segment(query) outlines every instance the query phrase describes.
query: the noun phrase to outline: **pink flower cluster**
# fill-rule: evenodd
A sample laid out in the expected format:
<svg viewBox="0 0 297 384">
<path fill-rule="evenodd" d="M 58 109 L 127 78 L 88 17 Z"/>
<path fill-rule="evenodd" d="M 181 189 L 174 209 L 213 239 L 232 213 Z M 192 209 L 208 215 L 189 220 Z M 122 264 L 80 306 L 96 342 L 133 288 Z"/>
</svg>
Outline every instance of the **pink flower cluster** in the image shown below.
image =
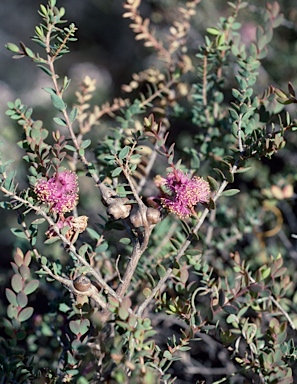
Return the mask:
<svg viewBox="0 0 297 384">
<path fill-rule="evenodd" d="M 66 171 L 58 172 L 52 177 L 48 180 L 39 180 L 36 184 L 34 189 L 38 199 L 41 201 L 50 205 L 53 212 L 62 213 L 69 212 L 73 210 L 77 203 L 78 199 L 78 188 L 77 175 L 73 172 L 68 170 Z"/>
<path fill-rule="evenodd" d="M 161 204 L 169 210 L 182 218 L 184 218 L 194 213 L 194 207 L 199 203 L 207 203 L 210 198 L 210 187 L 208 182 L 197 176 L 191 177 L 179 170 L 169 173 L 163 181 L 162 185 L 165 187 L 165 196 L 161 198 Z"/>
</svg>

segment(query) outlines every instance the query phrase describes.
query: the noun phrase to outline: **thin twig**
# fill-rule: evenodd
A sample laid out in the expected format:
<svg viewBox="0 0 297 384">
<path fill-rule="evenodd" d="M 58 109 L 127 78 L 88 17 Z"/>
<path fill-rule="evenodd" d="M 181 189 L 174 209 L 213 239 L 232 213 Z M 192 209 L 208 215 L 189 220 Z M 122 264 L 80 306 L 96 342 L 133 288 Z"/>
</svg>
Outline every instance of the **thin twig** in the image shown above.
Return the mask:
<svg viewBox="0 0 297 384">
<path fill-rule="evenodd" d="M 209 212 L 209 208 L 205 208 L 196 225 L 193 229 L 191 233 L 185 241 L 180 249 L 177 254 L 174 260 L 178 262 L 185 252 L 190 245 L 194 236 L 195 236 L 200 228 L 204 222 Z M 153 298 L 161 288 L 163 284 L 167 281 L 171 274 L 173 269 L 172 267 L 169 267 L 166 272 L 164 276 L 160 279 L 155 288 L 153 288 L 151 293 L 144 301 L 139 307 L 137 311 L 137 316 L 141 317 L 145 309 L 149 304 Z M 224 180 L 213 198 L 213 201 L 216 201 L 221 195 L 224 190 L 229 183 L 225 180 Z M 234 165 L 231 171 L 233 175 L 237 169 L 237 165 Z"/>
<path fill-rule="evenodd" d="M 1 185 L 0 190 L 6 195 L 30 208 L 32 210 L 36 212 L 36 214 L 42 216 L 48 223 L 53 229 L 57 235 L 67 247 L 67 248 L 73 255 L 75 257 L 79 260 L 81 264 L 87 267 L 89 271 L 95 278 L 100 286 L 109 294 L 119 300 L 119 298 L 115 291 L 111 288 L 88 262 L 81 256 L 77 253 L 75 247 L 60 231 L 57 227 L 55 223 L 41 208 L 34 205 L 28 201 L 20 197 L 14 193 L 9 191 Z"/>
</svg>

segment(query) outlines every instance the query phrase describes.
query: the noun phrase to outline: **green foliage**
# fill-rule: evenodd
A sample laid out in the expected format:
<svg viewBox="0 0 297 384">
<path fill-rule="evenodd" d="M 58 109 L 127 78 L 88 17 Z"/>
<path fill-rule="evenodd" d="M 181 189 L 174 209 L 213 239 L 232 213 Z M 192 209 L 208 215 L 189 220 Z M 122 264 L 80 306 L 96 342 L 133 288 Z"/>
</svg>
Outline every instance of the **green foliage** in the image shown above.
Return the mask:
<svg viewBox="0 0 297 384">
<path fill-rule="evenodd" d="M 178 4 L 173 17 L 169 11 L 166 33 L 151 28 L 154 17 L 144 19 L 141 14 L 141 0 L 127 0 L 123 6 L 135 38 L 151 50 L 155 61 L 150 67 L 132 76 L 131 83 L 122 86 L 130 99 L 119 98 L 100 106 L 90 103 L 96 91 L 95 81 L 87 75 L 71 98 L 70 79 L 59 77 L 55 62 L 69 52 L 68 44 L 76 40 L 74 23 L 63 28 L 65 9 L 56 7 L 56 0 L 50 0 L 38 10 L 43 22 L 35 28 L 33 41 L 41 47 L 43 55 L 20 43 L 19 47 L 12 42 L 5 45 L 15 58 L 27 57 L 51 78 L 52 86 L 43 88 L 51 102 L 51 128 L 45 129 L 43 121 L 34 119 L 35 112 L 18 99 L 8 103 L 7 115 L 21 129 L 21 140 L 17 143 L 28 171 L 24 188 L 17 183 L 19 175 L 12 160 L 0 160 L 1 207 L 17 214 L 18 226 L 10 229 L 21 245 L 15 250 L 10 285 L 6 290 L 2 328 L 6 336 L 0 339 L 0 382 L 35 383 L 75 382 L 80 384 L 101 382 L 122 383 L 173 383 L 176 379 L 201 382 L 210 374 L 214 382 L 239 382 L 292 383 L 296 368 L 296 253 L 288 237 L 293 230 L 283 221 L 283 214 L 292 223 L 295 174 L 287 164 L 282 174 L 269 175 L 264 166 L 297 140 L 292 133 L 297 127 L 291 111 L 283 108 L 297 104 L 294 86 L 289 82 L 288 93 L 267 83 L 262 90 L 258 84 L 274 31 L 283 21 L 278 3 L 269 4 L 260 12 L 254 40 L 245 45 L 241 21 L 250 3 L 239 1 L 229 4 L 229 13 L 214 26 L 208 26 L 203 44 L 190 50 L 189 33 L 200 5 L 198 0 Z M 76 192 L 75 176 L 78 176 L 79 196 L 72 210 L 55 211 L 54 204 L 71 198 Z M 174 204 L 182 202 L 191 210 L 189 215 L 174 215 L 165 201 Z M 43 295 L 47 308 L 39 308 L 39 299 L 36 292 Z M 198 180 L 209 187 L 210 191 L 197 190 Z M 205 374 L 198 369 L 202 364 L 209 368 Z M 220 374 L 211 373 L 217 363 Z M 195 356 L 195 349 L 205 354 Z M 181 370 L 185 372 L 185 378 L 178 375 Z M 165 13 L 166 5 L 159 5 Z"/>
</svg>

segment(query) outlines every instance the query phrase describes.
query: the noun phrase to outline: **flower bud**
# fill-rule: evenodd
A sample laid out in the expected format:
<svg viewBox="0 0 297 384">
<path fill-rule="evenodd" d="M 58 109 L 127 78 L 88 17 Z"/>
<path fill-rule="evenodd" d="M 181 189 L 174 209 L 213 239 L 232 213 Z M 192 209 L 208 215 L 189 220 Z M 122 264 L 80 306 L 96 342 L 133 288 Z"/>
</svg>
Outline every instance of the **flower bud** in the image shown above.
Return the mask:
<svg viewBox="0 0 297 384">
<path fill-rule="evenodd" d="M 92 284 L 91 285 L 91 281 L 87 276 L 83 275 L 79 275 L 73 282 L 73 285 L 76 290 L 81 292 L 85 292 L 89 290 Z"/>
</svg>

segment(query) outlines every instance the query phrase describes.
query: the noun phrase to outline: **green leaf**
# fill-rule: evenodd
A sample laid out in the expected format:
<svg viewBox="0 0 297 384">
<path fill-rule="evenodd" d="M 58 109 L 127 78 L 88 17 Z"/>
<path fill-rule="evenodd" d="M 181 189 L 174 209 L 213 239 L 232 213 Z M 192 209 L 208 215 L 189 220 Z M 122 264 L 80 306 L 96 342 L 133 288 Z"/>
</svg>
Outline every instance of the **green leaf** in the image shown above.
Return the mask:
<svg viewBox="0 0 297 384">
<path fill-rule="evenodd" d="M 76 148 L 75 147 L 68 144 L 67 145 L 66 144 L 64 148 L 70 151 L 75 152 L 76 152 Z"/>
<path fill-rule="evenodd" d="M 79 255 L 81 256 L 85 256 L 86 252 L 87 252 L 89 245 L 87 244 L 85 244 L 81 246 L 78 252 Z"/>
<path fill-rule="evenodd" d="M 34 311 L 33 307 L 28 307 L 26 308 L 25 308 L 20 312 L 18 316 L 18 320 L 21 322 L 23 322 L 29 319 L 32 315 Z"/>
<path fill-rule="evenodd" d="M 54 117 L 53 119 L 55 123 L 61 126 L 63 126 L 67 127 L 67 123 L 65 122 L 66 121 L 58 117 Z"/>
<path fill-rule="evenodd" d="M 40 218 L 35 220 L 32 222 L 32 224 L 37 225 L 39 225 L 45 222 L 45 219 L 44 218 Z"/>
<path fill-rule="evenodd" d="M 51 71 L 46 67 L 42 66 L 44 65 L 37 64 L 37 68 L 38 67 L 48 75 L 52 77 L 53 75 Z"/>
<path fill-rule="evenodd" d="M 16 335 L 17 340 L 21 340 L 25 339 L 25 338 L 27 335 L 26 331 L 22 330 L 20 331 L 18 331 Z"/>
<path fill-rule="evenodd" d="M 239 115 L 238 114 L 235 110 L 236 109 L 233 109 L 229 108 L 229 112 L 231 117 L 232 117 L 233 120 L 237 120 L 239 119 Z"/>
<path fill-rule="evenodd" d="M 54 107 L 58 109 L 60 111 L 62 111 L 66 109 L 66 105 L 62 99 L 62 98 L 55 94 L 51 94 L 51 99 Z"/>
<path fill-rule="evenodd" d="M 70 320 L 69 326 L 70 330 L 76 335 L 80 333 L 80 321 L 78 320 L 72 320 L 71 322 Z"/>
<path fill-rule="evenodd" d="M 219 187 L 217 181 L 213 178 L 211 176 L 207 176 L 207 179 L 210 185 L 211 189 L 214 189 L 212 190 L 217 191 Z"/>
<path fill-rule="evenodd" d="M 17 274 L 14 274 L 12 277 L 11 281 L 11 285 L 13 289 L 16 293 L 20 292 L 23 288 L 23 280 L 21 276 Z"/>
<path fill-rule="evenodd" d="M 118 156 L 120 160 L 122 160 L 126 158 L 130 150 L 130 147 L 128 146 L 126 146 L 120 151 Z"/>
<path fill-rule="evenodd" d="M 216 36 L 221 32 L 216 28 L 212 27 L 209 28 L 207 28 L 206 31 L 210 34 Z"/>
<path fill-rule="evenodd" d="M 24 265 L 23 264 L 20 268 L 20 273 L 23 279 L 26 280 L 30 277 L 30 270 L 28 266 Z"/>
<path fill-rule="evenodd" d="M 114 169 L 111 175 L 113 177 L 117 177 L 122 172 L 122 168 L 120 167 L 118 167 Z"/>
<path fill-rule="evenodd" d="M 41 263 L 42 265 L 46 265 L 47 263 L 47 258 L 44 256 L 42 256 L 41 259 Z"/>
<path fill-rule="evenodd" d="M 16 53 L 20 52 L 19 47 L 15 44 L 11 43 L 7 43 L 5 46 L 8 50 L 14 53 Z"/>
<path fill-rule="evenodd" d="M 81 144 L 80 148 L 85 149 L 91 144 L 91 140 L 89 139 L 85 140 L 81 143 Z"/>
<path fill-rule="evenodd" d="M 18 305 L 22 308 L 26 307 L 28 303 L 28 298 L 26 294 L 22 291 L 17 294 L 17 299 Z"/>
<path fill-rule="evenodd" d="M 171 360 L 173 356 L 172 355 L 167 349 L 165 352 L 164 350 L 163 357 L 169 360 Z"/>
<path fill-rule="evenodd" d="M 83 335 L 88 332 L 88 331 L 90 327 L 90 321 L 88 319 L 84 319 L 81 321 L 80 328 L 80 333 Z"/>
<path fill-rule="evenodd" d="M 130 238 L 121 238 L 119 241 L 120 243 L 125 244 L 127 245 L 131 243 L 131 242 Z"/>
<path fill-rule="evenodd" d="M 44 244 L 51 244 L 59 240 L 59 237 L 57 236 L 53 236 L 55 237 L 52 237 L 44 241 Z"/>
<path fill-rule="evenodd" d="M 230 190 L 226 190 L 220 195 L 223 196 L 232 196 L 240 192 L 240 190 L 238 189 L 228 189 Z"/>
<path fill-rule="evenodd" d="M 253 168 L 251 167 L 247 167 L 245 168 L 240 168 L 236 170 L 236 173 L 244 173 L 250 170 L 251 169 Z"/>
<path fill-rule="evenodd" d="M 150 288 L 146 287 L 145 287 L 142 292 L 143 294 L 146 298 L 150 296 L 152 292 L 152 290 Z"/>
<path fill-rule="evenodd" d="M 8 304 L 7 311 L 7 316 L 11 319 L 16 318 L 18 314 L 18 311 L 16 307 L 11 304 L 9 306 Z"/>
<path fill-rule="evenodd" d="M 226 313 L 230 314 L 234 314 L 233 315 L 237 313 L 238 311 L 238 310 L 235 306 L 231 305 L 227 305 L 223 307 L 223 309 Z"/>
<path fill-rule="evenodd" d="M 108 243 L 102 243 L 104 244 L 100 244 L 97 248 L 96 246 L 95 252 L 97 253 L 100 253 L 105 252 L 108 248 Z"/>
<path fill-rule="evenodd" d="M 159 277 L 161 277 L 161 278 L 165 276 L 166 272 L 166 270 L 162 265 L 158 264 L 156 268 L 157 274 L 158 272 Z"/>
<path fill-rule="evenodd" d="M 5 291 L 7 299 L 13 306 L 17 306 L 18 305 L 16 297 L 16 295 L 11 289 L 7 288 L 6 289 Z"/>
<path fill-rule="evenodd" d="M 36 280 L 31 280 L 30 282 L 26 284 L 23 290 L 27 295 L 31 294 L 32 293 L 37 289 L 39 285 L 39 281 L 35 279 Z"/>
<path fill-rule="evenodd" d="M 70 122 L 73 123 L 75 120 L 77 116 L 77 108 L 73 108 L 69 115 Z"/>
<path fill-rule="evenodd" d="M 42 88 L 48 93 L 51 95 L 56 95 L 56 91 L 52 88 L 46 87 Z"/>
<path fill-rule="evenodd" d="M 95 230 L 91 228 L 88 228 L 86 229 L 90 236 L 91 237 L 96 240 L 99 240 L 100 236 Z M 106 242 L 105 244 L 107 245 Z"/>
</svg>

